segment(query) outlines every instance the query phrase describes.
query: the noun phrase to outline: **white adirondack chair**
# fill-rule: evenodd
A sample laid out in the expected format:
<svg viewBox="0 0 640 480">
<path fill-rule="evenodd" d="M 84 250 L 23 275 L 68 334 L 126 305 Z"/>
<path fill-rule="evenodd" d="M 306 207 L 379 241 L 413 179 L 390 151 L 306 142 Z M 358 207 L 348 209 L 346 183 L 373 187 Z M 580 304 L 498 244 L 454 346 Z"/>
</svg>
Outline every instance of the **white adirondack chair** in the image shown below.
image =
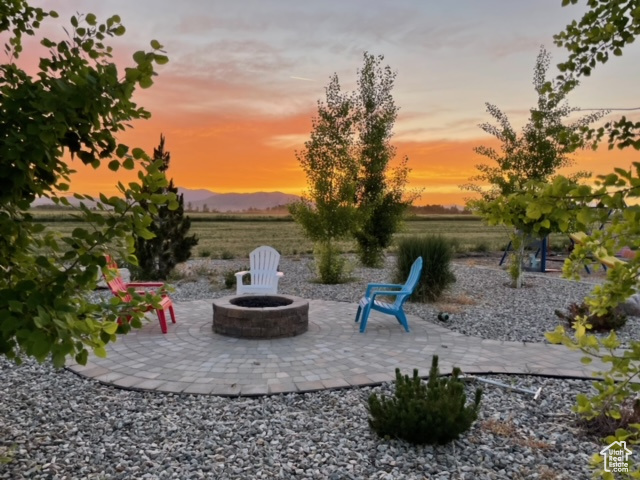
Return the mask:
<svg viewBox="0 0 640 480">
<path fill-rule="evenodd" d="M 235 273 L 237 284 L 237 295 L 248 293 L 259 294 L 277 294 L 278 284 L 279 279 L 285 274 L 277 271 L 280 257 L 279 253 L 271 247 L 267 246 L 261 246 L 250 252 L 250 270 Z M 248 273 L 251 275 L 251 284 L 243 284 L 243 276 Z"/>
</svg>

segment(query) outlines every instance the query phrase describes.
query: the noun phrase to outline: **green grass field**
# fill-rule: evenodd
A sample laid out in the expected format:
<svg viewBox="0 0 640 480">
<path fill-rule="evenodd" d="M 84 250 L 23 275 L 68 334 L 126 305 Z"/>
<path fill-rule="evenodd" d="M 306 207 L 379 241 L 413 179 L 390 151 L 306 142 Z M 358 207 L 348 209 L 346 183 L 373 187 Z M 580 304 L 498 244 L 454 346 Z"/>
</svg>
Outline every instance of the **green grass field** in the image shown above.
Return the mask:
<svg viewBox="0 0 640 480">
<path fill-rule="evenodd" d="M 191 232 L 196 234 L 200 240 L 193 252 L 195 256 L 208 256 L 214 258 L 247 258 L 250 251 L 261 245 L 270 245 L 277 249 L 284 255 L 308 254 L 313 252 L 313 244 L 305 238 L 300 227 L 287 216 L 233 215 L 196 213 L 188 215 L 192 218 Z M 401 231 L 396 234 L 395 240 L 404 236 L 419 235 L 441 235 L 451 241 L 457 252 L 480 251 L 499 251 L 504 249 L 509 240 L 507 230 L 503 227 L 488 227 L 480 218 L 463 215 L 431 215 L 410 217 L 404 224 Z M 36 217 L 45 223 L 47 228 L 63 233 L 69 233 L 81 224 L 63 212 L 35 212 Z M 567 237 L 559 236 L 552 239 L 552 246 L 563 248 L 569 241 Z M 338 243 L 344 252 L 355 252 L 355 243 L 348 241 Z M 393 251 L 394 245 L 388 250 Z"/>
</svg>

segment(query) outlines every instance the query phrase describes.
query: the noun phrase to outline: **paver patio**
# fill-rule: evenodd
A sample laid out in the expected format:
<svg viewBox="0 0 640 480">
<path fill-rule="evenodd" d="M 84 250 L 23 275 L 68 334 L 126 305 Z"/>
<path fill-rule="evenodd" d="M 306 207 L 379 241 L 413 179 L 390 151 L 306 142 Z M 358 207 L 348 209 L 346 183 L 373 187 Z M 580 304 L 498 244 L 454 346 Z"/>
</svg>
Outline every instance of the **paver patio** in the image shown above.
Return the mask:
<svg viewBox="0 0 640 480">
<path fill-rule="evenodd" d="M 601 364 L 583 365 L 580 361 L 582 354 L 568 350 L 565 346 L 488 340 L 455 333 L 437 324 L 409 315 L 410 333 L 406 333 L 393 317 L 372 312 L 365 334 L 360 334 L 354 321 L 357 304 L 316 300 L 310 301 L 308 332 L 296 337 L 267 340 L 235 339 L 212 332 L 212 300 L 174 303 L 178 324 L 169 324 L 169 332 L 163 335 L 155 318 L 109 345 L 107 359 L 91 356 L 85 366 L 70 362 L 67 367 L 80 375 L 123 388 L 164 392 L 177 392 L 231 396 L 246 396 L 308 391 L 377 384 L 395 379 L 395 367 L 409 374 L 417 367 L 423 376 L 429 372 L 432 355 L 438 355 L 441 373 L 449 373 L 454 364 L 467 374 L 513 373 L 592 378 L 592 372 L 603 368 Z"/>
</svg>

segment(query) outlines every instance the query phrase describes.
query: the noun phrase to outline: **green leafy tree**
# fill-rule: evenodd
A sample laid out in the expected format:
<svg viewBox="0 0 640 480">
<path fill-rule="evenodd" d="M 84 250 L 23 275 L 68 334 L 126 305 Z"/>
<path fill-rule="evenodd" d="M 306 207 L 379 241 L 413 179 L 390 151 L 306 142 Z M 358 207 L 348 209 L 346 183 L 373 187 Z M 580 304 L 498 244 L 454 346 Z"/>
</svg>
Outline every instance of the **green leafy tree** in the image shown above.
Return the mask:
<svg viewBox="0 0 640 480">
<path fill-rule="evenodd" d="M 535 62 L 533 82 L 538 98 L 536 107 L 530 109 L 530 118 L 519 134 L 514 130 L 505 113 L 494 105 L 487 103 L 487 110 L 498 124 L 484 123 L 479 127 L 502 143 L 499 151 L 487 146 L 475 147 L 475 152 L 491 160 L 493 164 L 480 164 L 476 166 L 480 173 L 470 179 L 482 183 L 463 185 L 464 189 L 478 193 L 485 200 L 491 200 L 502 195 L 507 195 L 520 190 L 525 183 L 531 180 L 540 181 L 550 181 L 560 168 L 572 166 L 575 162 L 572 156 L 579 145 L 576 141 L 580 136 L 582 129 L 602 117 L 605 112 L 597 112 L 570 122 L 566 121 L 570 115 L 579 109 L 570 107 L 566 101 L 569 91 L 557 87 L 550 89 L 550 85 L 546 78 L 550 62 L 550 54 L 542 47 Z M 588 176 L 586 172 L 581 172 L 572 177 L 576 180 Z"/>
<path fill-rule="evenodd" d="M 121 253 L 134 262 L 131 232 L 149 236 L 147 211 L 140 207 L 141 200 L 156 203 L 175 203 L 173 196 L 155 198 L 149 193 L 165 186 L 165 179 L 158 167 L 142 150 L 119 143 L 116 137 L 132 120 L 148 118 L 150 114 L 131 100 L 136 88 L 152 86 L 155 64 L 167 63 L 158 41 L 151 41 L 151 52 L 139 51 L 134 54 L 134 64 L 121 72 L 112 60 L 112 48 L 105 42 L 111 37 L 124 35 L 125 29 L 116 15 L 102 23 L 92 14 L 73 16 L 66 40 L 57 41 L 43 37 L 40 43 L 48 53 L 40 59 L 37 73 L 32 77 L 18 65 L 24 36 L 34 36 L 45 19 L 58 17 L 55 12 L 32 7 L 24 0 L 0 2 L 0 31 L 5 40 L 3 62 L 0 69 L 0 353 L 17 361 L 26 355 L 43 361 L 49 358 L 60 367 L 71 354 L 79 363 L 86 363 L 89 348 L 97 355 L 105 356 L 105 345 L 130 328 L 129 324 L 118 325 L 117 320 L 126 310 L 133 315 L 132 326 L 139 326 L 143 314 L 134 310 L 142 298 L 136 294 L 131 305 L 117 301 L 104 305 L 93 305 L 86 294 L 95 288 L 100 269 L 104 267 L 107 249 Z M 67 153 L 83 168 L 98 168 L 106 161 L 110 169 L 138 169 L 139 183 L 118 186 L 121 196 L 100 195 L 95 212 L 82 203 L 76 214 L 82 226 L 65 235 L 58 235 L 45 229 L 29 212 L 30 203 L 38 196 L 50 197 L 56 204 L 71 207 L 70 202 L 58 194 L 69 190 L 73 171 Z M 79 200 L 95 200 L 90 196 L 76 195 Z M 149 296 L 146 301 L 157 302 L 157 298 Z"/>
<path fill-rule="evenodd" d="M 301 200 L 290 205 L 289 210 L 294 219 L 300 224 L 309 238 L 316 243 L 316 252 L 320 281 L 324 283 L 337 283 L 342 281 L 344 262 L 335 245 L 335 240 L 348 237 L 356 217 L 355 201 L 358 164 L 353 151 L 355 120 L 351 97 L 341 92 L 338 76 L 334 74 L 325 90 L 326 98 L 324 102 L 318 101 L 317 115 L 312 122 L 312 131 L 303 151 L 295 153 L 306 175 L 308 186 L 308 190 Z"/>
<path fill-rule="evenodd" d="M 356 111 L 357 125 L 357 141 L 356 146 L 359 163 L 357 202 L 360 218 L 354 230 L 354 236 L 357 242 L 360 260 L 366 266 L 380 266 L 385 250 L 391 243 L 393 235 L 397 232 L 404 214 L 415 198 L 415 194 L 405 198 L 405 190 L 409 170 L 407 166 L 408 158 L 404 157 L 396 168 L 390 169 L 390 163 L 395 156 L 396 150 L 391 143 L 393 129 L 399 108 L 395 104 L 392 93 L 396 75 L 389 66 L 382 67 L 383 56 L 377 56 L 364 52 L 364 66 L 359 72 L 358 89 L 355 93 L 355 101 L 353 105 Z"/>
<path fill-rule="evenodd" d="M 135 241 L 135 253 L 138 260 L 138 266 L 132 269 L 132 273 L 138 278 L 150 280 L 165 280 L 176 264 L 188 260 L 191 255 L 191 249 L 199 243 L 195 235 L 188 235 L 191 224 L 190 218 L 184 215 L 184 202 L 183 195 L 178 193 L 178 189 L 171 178 L 166 187 L 154 193 L 157 195 L 165 195 L 169 192 L 177 197 L 177 208 L 172 209 L 167 205 L 158 206 L 156 213 L 149 212 L 152 221 L 148 228 L 155 236 L 149 239 L 144 236 L 134 235 Z M 170 164 L 170 152 L 164 151 L 165 137 L 161 135 L 159 146 L 154 149 L 153 160 L 159 162 L 159 170 L 165 174 Z M 140 204 L 145 209 L 149 207 L 149 202 L 144 201 Z"/>
<path fill-rule="evenodd" d="M 602 208 L 612 212 L 608 226 L 591 234 L 589 240 L 577 246 L 563 268 L 566 275 L 577 276 L 580 266 L 594 256 L 601 258 L 609 256 L 625 245 L 635 251 L 636 255 L 625 263 L 619 262 L 607 271 L 606 282 L 594 288 L 586 302 L 593 314 L 605 314 L 632 295 L 640 295 L 640 256 L 636 253 L 640 247 L 640 162 L 634 162 L 630 170 L 616 168 L 612 173 L 600 176 L 598 184 L 592 189 L 568 192 L 567 197 L 582 201 L 597 201 Z M 630 341 L 627 350 L 619 350 L 620 344 L 614 331 L 603 341 L 589 333 L 586 317 L 576 320 L 574 335 L 569 334 L 561 327 L 546 335 L 547 339 L 584 352 L 586 364 L 596 357 L 609 365 L 609 370 L 598 373 L 604 380 L 596 383 L 597 394 L 590 396 L 579 396 L 575 410 L 588 421 L 619 422 L 619 428 L 602 439 L 605 444 L 624 440 L 629 445 L 640 445 L 640 426 L 635 415 L 637 407 L 636 398 L 640 387 L 635 381 L 640 373 L 640 341 Z M 587 11 L 580 20 L 574 21 L 554 37 L 555 43 L 569 51 L 569 58 L 558 66 L 563 73 L 559 78 L 559 84 L 566 90 L 572 89 L 579 77 L 588 77 L 596 66 L 622 55 L 624 47 L 633 42 L 640 31 L 640 0 L 625 0 L 618 2 L 589 2 Z M 608 140 L 609 149 L 631 147 L 640 151 L 640 122 L 634 122 L 623 116 L 596 129 L 582 128 L 583 138 L 589 141 Z M 584 207 L 571 211 L 583 222 L 598 219 L 598 211 Z M 591 460 L 596 474 L 606 479 L 614 479 L 613 473 L 604 471 L 602 457 L 596 454 Z M 620 475 L 628 478 L 640 478 L 640 467 L 631 456 L 630 472 Z M 563 5 L 575 4 L 577 0 L 563 0 Z"/>
<path fill-rule="evenodd" d="M 581 19 L 566 26 L 565 30 L 554 36 L 554 40 L 557 46 L 566 48 L 569 53 L 568 59 L 557 66 L 563 74 L 558 77 L 559 83 L 567 90 L 573 89 L 577 78 L 589 76 L 598 64 L 605 64 L 612 58 L 622 56 L 625 47 L 633 42 L 640 33 L 640 0 L 622 0 L 621 1 L 605 2 L 588 1 L 588 9 Z M 635 122 L 623 116 L 618 119 L 607 123 L 597 129 L 583 129 L 586 138 L 600 140 L 607 136 L 610 150 L 616 146 L 620 148 L 632 147 L 640 150 L 640 121 Z M 562 0 L 562 5 L 576 4 L 578 0 Z"/>
<path fill-rule="evenodd" d="M 358 90 L 350 93 L 342 93 L 337 75 L 333 76 L 326 90 L 326 104 L 319 103 L 311 140 L 305 144 L 306 151 L 297 157 L 306 173 L 311 191 L 306 199 L 294 205 L 290 210 L 295 219 L 301 224 L 311 239 L 317 242 L 322 259 L 320 263 L 334 278 L 342 270 L 340 257 L 335 250 L 333 240 L 351 235 L 356 239 L 360 259 L 366 266 L 379 266 L 385 249 L 389 246 L 405 212 L 417 196 L 415 193 L 405 194 L 408 171 L 406 156 L 396 168 L 389 168 L 396 150 L 390 143 L 398 110 L 391 94 L 396 75 L 388 66 L 382 67 L 383 56 L 376 57 L 365 52 L 363 68 L 359 71 Z"/>
<path fill-rule="evenodd" d="M 556 86 L 551 88 L 546 78 L 551 56 L 542 47 L 536 61 L 533 82 L 538 98 L 536 107 L 531 109 L 529 119 L 519 135 L 512 127 L 506 115 L 495 106 L 487 103 L 487 109 L 499 125 L 485 123 L 479 126 L 501 142 L 500 151 L 484 146 L 476 147 L 475 152 L 492 160 L 495 164 L 478 164 L 477 169 L 481 172 L 470 180 L 483 183 L 463 185 L 465 189 L 478 193 L 481 199 L 467 202 L 470 208 L 494 225 L 503 225 L 509 227 L 513 251 L 510 266 L 510 272 L 515 289 L 522 286 L 522 268 L 527 238 L 543 238 L 550 233 L 558 231 L 559 227 L 548 214 L 554 209 L 546 204 L 543 210 L 532 212 L 528 202 L 535 196 L 540 182 L 551 182 L 559 169 L 574 164 L 571 154 L 579 147 L 582 129 L 603 116 L 603 111 L 584 116 L 573 122 L 565 121 L 576 109 L 568 106 L 565 99 L 570 91 Z M 582 171 L 570 179 L 575 182 L 588 175 Z"/>
</svg>

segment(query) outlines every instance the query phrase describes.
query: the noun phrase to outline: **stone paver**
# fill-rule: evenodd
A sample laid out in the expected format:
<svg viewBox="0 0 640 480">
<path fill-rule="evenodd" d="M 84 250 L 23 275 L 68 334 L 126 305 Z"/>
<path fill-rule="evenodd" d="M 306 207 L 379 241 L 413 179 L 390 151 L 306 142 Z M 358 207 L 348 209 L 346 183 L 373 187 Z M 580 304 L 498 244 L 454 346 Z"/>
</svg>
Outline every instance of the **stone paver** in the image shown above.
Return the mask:
<svg viewBox="0 0 640 480">
<path fill-rule="evenodd" d="M 315 300 L 310 301 L 308 332 L 296 337 L 267 340 L 246 340 L 222 336 L 212 331 L 212 302 L 201 300 L 174 304 L 178 324 L 170 324 L 168 333 L 163 335 L 155 317 L 141 329 L 135 329 L 108 346 L 108 358 L 91 357 L 86 366 L 69 363 L 68 368 L 80 375 L 122 388 L 168 392 L 233 396 L 244 395 L 248 396 L 309 391 L 376 384 L 394 379 L 395 367 L 409 375 L 417 367 L 422 375 L 428 375 L 432 355 L 438 354 L 441 373 L 450 373 L 452 366 L 459 366 L 465 374 L 517 373 L 591 378 L 593 372 L 604 368 L 598 362 L 584 366 L 580 361 L 582 354 L 568 350 L 565 346 L 487 340 L 462 335 L 414 316 L 408 316 L 411 332 L 407 333 L 392 317 L 372 311 L 365 334 L 361 334 L 354 320 L 357 304 Z"/>
</svg>

